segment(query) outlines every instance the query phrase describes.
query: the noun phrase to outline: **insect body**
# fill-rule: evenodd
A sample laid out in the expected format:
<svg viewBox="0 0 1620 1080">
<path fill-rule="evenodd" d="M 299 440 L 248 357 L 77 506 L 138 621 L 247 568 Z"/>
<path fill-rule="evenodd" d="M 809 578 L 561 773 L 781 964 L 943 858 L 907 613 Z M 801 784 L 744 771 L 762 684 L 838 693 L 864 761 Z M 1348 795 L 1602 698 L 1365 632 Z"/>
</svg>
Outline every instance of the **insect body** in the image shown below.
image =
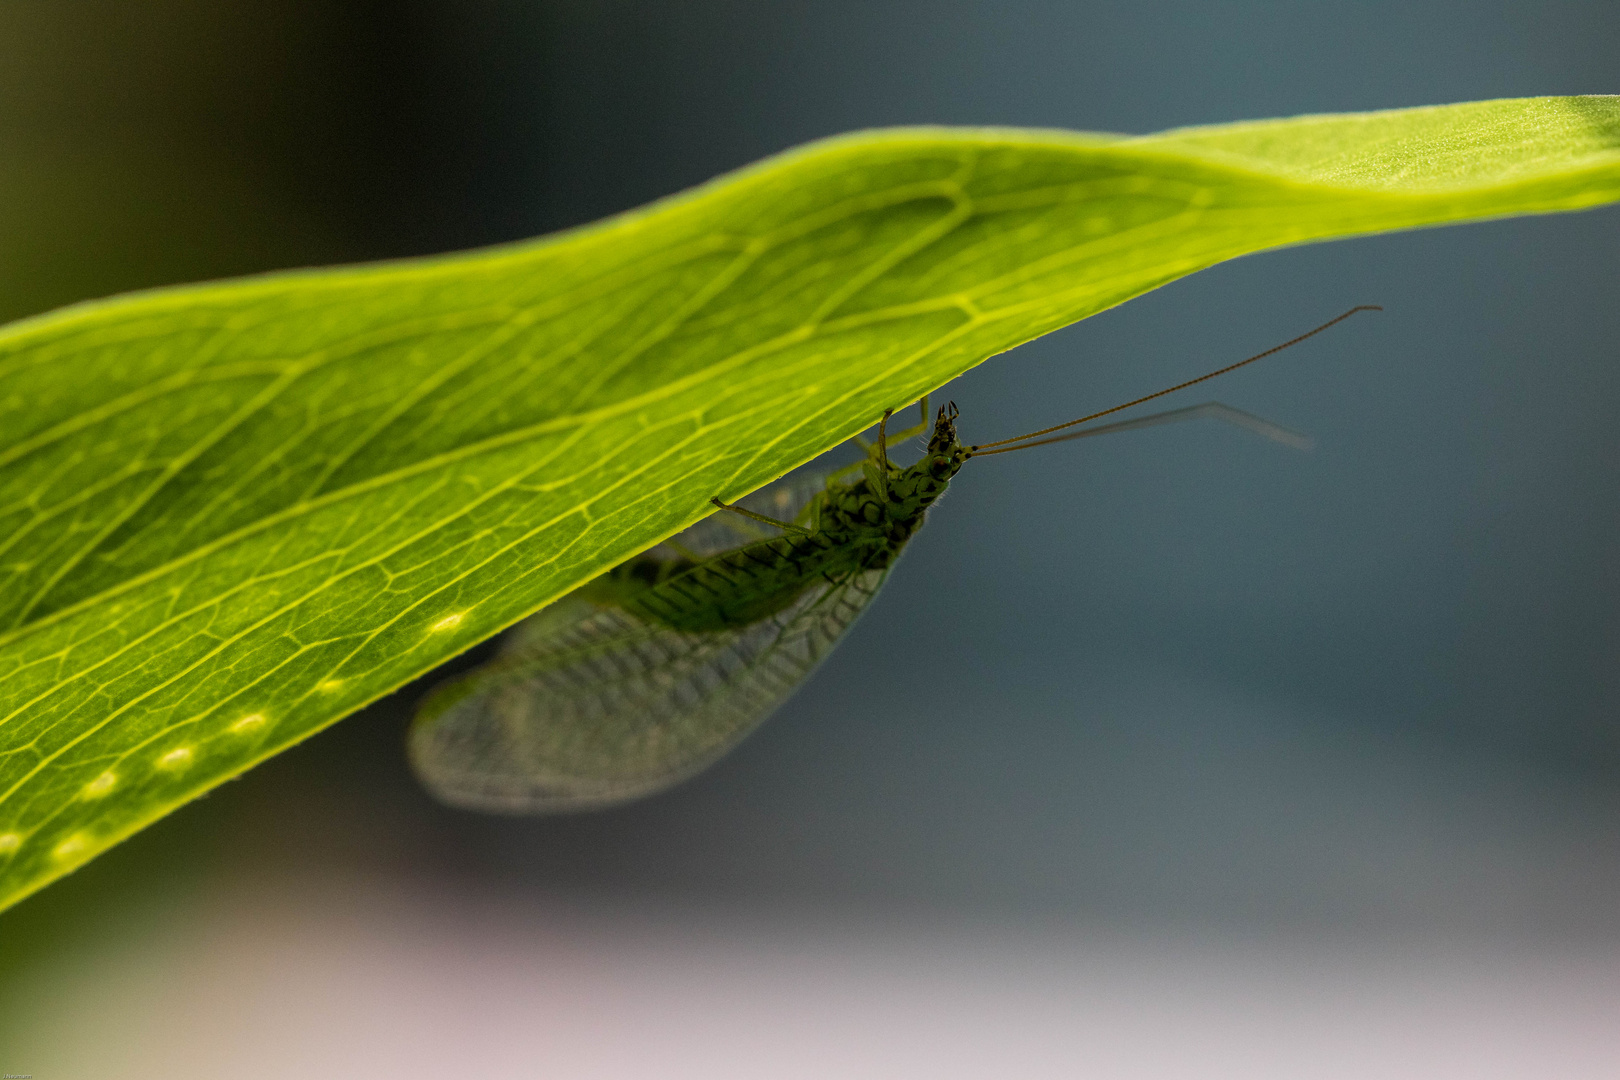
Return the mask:
<svg viewBox="0 0 1620 1080">
<path fill-rule="evenodd" d="M 806 499 L 789 488 L 777 491 L 804 525 L 707 555 L 701 550 L 719 539 L 711 519 L 678 538 L 609 571 L 525 624 L 498 660 L 430 697 L 413 729 L 410 750 L 419 776 L 445 802 L 494 811 L 543 812 L 606 806 L 651 793 L 694 773 L 731 747 L 777 706 L 825 655 L 878 591 L 889 569 L 969 454 L 956 440 L 954 406 L 939 411 L 925 456 L 907 469 L 892 469 L 885 453 L 853 481 L 829 483 Z M 740 507 L 728 508 L 765 523 L 780 524 Z"/>
<path fill-rule="evenodd" d="M 1213 416 L 1298 446 L 1300 437 L 1238 410 L 1212 403 L 1046 437 L 1172 391 L 1179 386 L 1092 416 L 996 443 L 965 447 L 957 440 L 955 404 L 938 410 L 923 457 L 901 469 L 888 461 L 885 419 L 858 477 L 808 486 L 790 481 L 755 495 L 752 502 L 789 520 L 713 500 L 724 511 L 604 574 L 519 626 L 495 660 L 429 695 L 412 727 L 409 751 L 416 771 L 431 792 L 450 804 L 495 812 L 542 813 L 605 807 L 651 794 L 693 775 L 730 749 L 780 704 L 824 657 L 880 589 L 891 567 L 963 464 L 972 457 L 1199 416 Z M 1266 356 L 1348 317 L 1356 310 L 1244 363 Z M 742 528 L 754 530 L 755 539 L 738 543 Z"/>
</svg>

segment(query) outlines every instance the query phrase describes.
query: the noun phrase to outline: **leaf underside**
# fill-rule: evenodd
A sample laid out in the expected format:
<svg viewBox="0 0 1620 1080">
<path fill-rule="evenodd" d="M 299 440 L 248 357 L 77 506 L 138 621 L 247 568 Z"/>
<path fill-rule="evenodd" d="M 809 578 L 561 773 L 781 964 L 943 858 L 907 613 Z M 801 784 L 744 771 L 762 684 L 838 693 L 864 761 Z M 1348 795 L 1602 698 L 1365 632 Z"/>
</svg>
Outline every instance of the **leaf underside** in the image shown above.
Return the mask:
<svg viewBox="0 0 1620 1080">
<path fill-rule="evenodd" d="M 432 259 L 282 274 L 137 294 L 70 308 L 0 329 L 0 908 L 18 900 L 191 798 L 406 682 L 709 512 L 708 498 L 752 491 L 992 355 L 1227 258 L 1280 245 L 1493 216 L 1578 209 L 1620 199 L 1620 97 L 1521 100 L 1187 129 L 1139 139 L 1023 130 L 913 129 L 863 133 L 813 144 L 634 213 L 538 241 Z"/>
</svg>

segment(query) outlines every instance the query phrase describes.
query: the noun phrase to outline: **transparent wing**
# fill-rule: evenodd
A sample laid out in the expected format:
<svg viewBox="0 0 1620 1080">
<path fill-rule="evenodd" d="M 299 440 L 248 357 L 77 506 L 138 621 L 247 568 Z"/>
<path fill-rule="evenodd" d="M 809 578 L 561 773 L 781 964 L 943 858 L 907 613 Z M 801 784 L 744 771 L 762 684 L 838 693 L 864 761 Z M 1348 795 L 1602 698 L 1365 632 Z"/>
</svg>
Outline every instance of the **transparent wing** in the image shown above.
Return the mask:
<svg viewBox="0 0 1620 1080">
<path fill-rule="evenodd" d="M 696 773 L 729 750 L 783 701 L 828 653 L 880 589 L 886 570 L 857 570 L 840 580 L 814 583 L 786 609 L 739 629 L 689 634 L 644 621 L 621 609 L 598 606 L 574 593 L 520 626 L 501 657 L 439 690 L 425 704 L 411 731 L 410 754 L 418 775 L 436 796 L 452 805 L 503 813 L 546 813 L 607 807 L 654 793 Z"/>
</svg>

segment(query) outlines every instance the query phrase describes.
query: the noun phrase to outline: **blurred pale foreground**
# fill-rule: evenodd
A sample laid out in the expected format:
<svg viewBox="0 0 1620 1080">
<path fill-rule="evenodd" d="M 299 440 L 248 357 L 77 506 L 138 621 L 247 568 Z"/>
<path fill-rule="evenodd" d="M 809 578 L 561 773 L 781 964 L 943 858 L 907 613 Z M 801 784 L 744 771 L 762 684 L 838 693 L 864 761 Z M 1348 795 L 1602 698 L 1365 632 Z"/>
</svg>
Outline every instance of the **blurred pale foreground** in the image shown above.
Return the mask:
<svg viewBox="0 0 1620 1080">
<path fill-rule="evenodd" d="M 1389 1078 L 1612 1077 L 1620 1054 L 1620 959 L 1607 954 L 1330 944 L 1084 934 L 1073 927 L 850 924 L 743 919 L 713 910 L 659 908 L 658 915 L 573 902 L 494 899 L 486 892 L 402 889 L 373 878 L 329 877 L 240 882 L 204 901 L 147 914 L 152 923 L 115 950 L 93 941 L 24 988 L 23 1044 L 6 1047 L 4 1068 L 45 1077 L 193 1078 L 462 1076 L 491 1080 L 509 1077 L 1179 1077 Z"/>
</svg>

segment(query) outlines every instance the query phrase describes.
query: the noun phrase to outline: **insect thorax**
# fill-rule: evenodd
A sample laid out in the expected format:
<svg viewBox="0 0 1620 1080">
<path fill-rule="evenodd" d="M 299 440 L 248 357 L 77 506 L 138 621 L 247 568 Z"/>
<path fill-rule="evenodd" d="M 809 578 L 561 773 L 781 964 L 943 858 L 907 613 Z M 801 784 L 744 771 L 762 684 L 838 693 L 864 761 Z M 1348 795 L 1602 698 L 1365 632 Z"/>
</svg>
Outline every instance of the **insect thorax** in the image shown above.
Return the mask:
<svg viewBox="0 0 1620 1080">
<path fill-rule="evenodd" d="M 888 468 L 887 475 L 880 475 L 879 466 L 868 461 L 862 477 L 847 484 L 834 486 L 818 497 L 819 505 L 814 509 L 817 531 L 839 545 L 862 547 L 870 552 L 868 565 L 875 569 L 887 567 L 923 523 L 928 508 L 942 495 L 968 455 L 956 439 L 954 412 L 941 408 L 925 455 L 911 466 L 901 469 Z"/>
</svg>

